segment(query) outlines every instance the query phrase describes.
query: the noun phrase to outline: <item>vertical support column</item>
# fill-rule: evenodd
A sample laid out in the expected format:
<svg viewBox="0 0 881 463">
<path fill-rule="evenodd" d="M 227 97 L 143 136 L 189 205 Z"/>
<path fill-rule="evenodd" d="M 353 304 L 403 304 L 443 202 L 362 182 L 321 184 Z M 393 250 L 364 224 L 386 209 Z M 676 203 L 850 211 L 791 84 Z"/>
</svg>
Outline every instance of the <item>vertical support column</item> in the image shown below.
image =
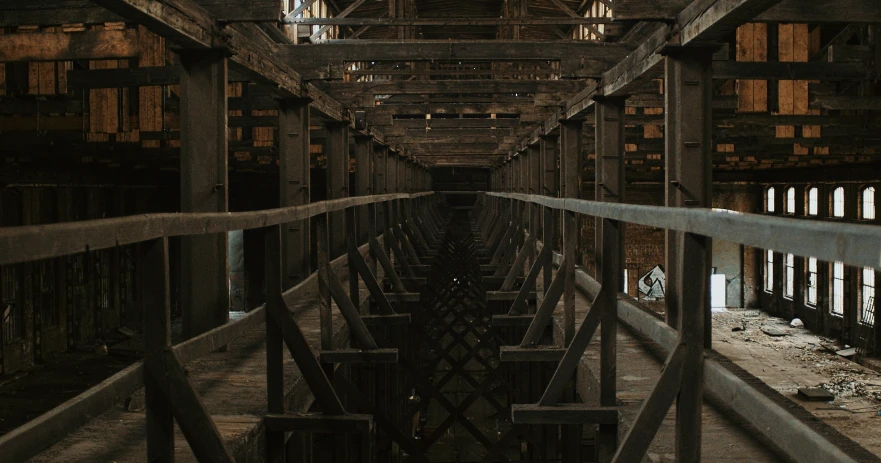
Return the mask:
<svg viewBox="0 0 881 463">
<path fill-rule="evenodd" d="M 144 352 L 145 358 L 162 355 L 163 351 L 171 346 L 171 327 L 168 245 L 167 239 L 163 238 L 139 244 L 141 253 L 140 266 L 142 301 L 142 313 L 151 315 L 143 317 L 144 335 Z M 145 392 L 147 461 L 153 462 L 170 463 L 174 461 L 174 439 L 175 429 L 171 404 L 162 392 L 159 384 L 160 378 L 156 378 L 145 368 L 144 382 Z"/>
<path fill-rule="evenodd" d="M 181 212 L 227 212 L 228 203 L 227 156 L 228 149 L 227 106 L 227 61 L 222 50 L 210 51 L 181 51 L 180 58 L 182 67 L 181 80 Z M 181 237 L 181 303 L 183 311 L 183 335 L 188 339 L 227 323 L 229 314 L 228 236 L 226 232 L 206 235 Z"/>
<path fill-rule="evenodd" d="M 284 225 L 266 228 L 262 230 L 264 235 L 264 251 L 266 310 L 265 322 L 266 338 L 266 353 L 267 371 L 266 375 L 267 389 L 267 412 L 274 414 L 281 414 L 285 413 L 283 334 L 281 328 L 270 314 L 287 310 L 282 297 L 284 276 L 282 264 L 285 256 L 282 251 L 283 229 Z M 266 457 L 267 463 L 283 462 L 285 458 L 285 434 L 281 432 L 272 432 L 267 430 L 265 435 Z"/>
<path fill-rule="evenodd" d="M 595 253 L 597 278 L 602 287 L 596 306 L 590 310 L 601 310 L 600 402 L 602 406 L 616 406 L 617 352 L 617 296 L 622 286 L 623 262 L 623 223 L 613 220 L 596 218 L 596 242 Z M 626 99 L 622 97 L 598 97 L 596 105 L 596 170 L 596 201 L 620 203 L 624 201 L 624 120 Z M 617 446 L 617 425 L 599 425 L 598 452 L 599 462 L 611 461 Z"/>
<path fill-rule="evenodd" d="M 578 237 L 577 216 L 574 212 L 563 211 L 563 236 L 562 251 L 564 264 L 558 271 L 564 272 L 563 346 L 569 346 L 574 337 L 575 329 L 575 267 Z M 579 175 L 581 171 L 581 142 L 583 126 L 583 120 L 561 120 L 561 151 L 560 158 L 561 198 L 578 198 L 580 191 Z M 581 461 L 581 451 L 582 425 L 569 425 L 562 428 L 562 461 Z M 564 393 L 564 401 L 575 402 L 574 380 Z"/>
<path fill-rule="evenodd" d="M 387 166 L 388 146 L 377 146 L 373 153 L 374 160 L 373 165 L 374 178 L 373 181 L 374 194 L 388 194 L 387 179 Z M 387 217 L 384 205 L 381 204 L 376 207 L 376 228 L 371 232 L 375 235 L 381 233 Z"/>
<path fill-rule="evenodd" d="M 668 94 L 667 105 L 668 162 L 673 158 L 678 176 L 668 178 L 675 207 L 712 207 L 712 109 L 712 75 L 711 70 L 712 50 L 703 48 L 668 48 L 666 61 L 668 88 L 672 87 L 673 95 Z M 676 405 L 676 445 L 677 461 L 701 461 L 701 447 L 704 346 L 710 344 L 709 287 L 712 247 L 710 238 L 688 233 L 677 235 L 677 278 L 675 290 L 678 305 L 680 340 L 685 345 L 687 354 L 683 379 Z"/>
<path fill-rule="evenodd" d="M 529 147 L 527 159 L 529 166 L 528 180 L 529 184 L 529 194 L 536 195 L 541 195 L 542 168 L 541 149 L 540 144 L 536 144 Z M 530 232 L 532 236 L 537 238 L 541 230 L 540 215 L 540 207 L 536 204 L 530 204 Z"/>
<path fill-rule="evenodd" d="M 346 198 L 349 194 L 349 126 L 348 121 L 334 121 L 326 123 L 327 133 L 326 153 L 327 165 L 327 200 Z M 346 241 L 345 232 L 345 211 L 338 211 L 329 214 L 327 227 L 330 235 L 329 242 L 329 253 L 328 260 L 331 261 L 345 252 Z"/>
<path fill-rule="evenodd" d="M 373 144 L 372 137 L 359 134 L 355 136 L 355 156 L 356 182 L 354 190 L 354 195 L 359 196 L 368 196 L 373 194 L 372 186 L 373 168 Z M 372 222 L 370 217 L 373 207 L 360 207 L 359 210 L 357 228 L 357 243 L 361 244 L 366 242 L 369 234 L 369 226 Z"/>
<path fill-rule="evenodd" d="M 558 189 L 559 175 L 557 171 L 557 146 L 558 136 L 549 134 L 541 137 L 542 189 L 542 194 L 552 197 L 557 197 L 558 193 Z M 550 250 L 554 249 L 556 243 L 557 213 L 553 210 L 549 208 L 542 208 L 543 224 L 543 229 L 542 238 L 544 246 L 550 246 Z M 546 293 L 552 279 L 553 263 L 552 258 L 547 261 L 543 271 L 544 289 Z"/>
<path fill-rule="evenodd" d="M 279 135 L 280 207 L 304 205 L 311 201 L 310 166 L 310 116 L 308 99 L 286 99 L 279 102 Z M 282 271 L 284 288 L 291 288 L 311 274 L 310 219 L 305 219 L 294 223 L 285 224 L 282 230 Z"/>
<path fill-rule="evenodd" d="M 579 198 L 580 188 L 579 175 L 581 171 L 581 141 L 583 126 L 583 120 L 561 120 L 561 182 L 563 198 Z M 567 266 L 559 270 L 565 272 L 563 329 L 564 335 L 564 346 L 568 346 L 572 339 L 575 329 L 574 324 L 575 283 L 574 274 L 578 236 L 576 213 L 563 211 L 563 244 L 562 253 Z"/>
<path fill-rule="evenodd" d="M 805 280 L 807 268 L 806 267 L 806 259 L 802 256 L 794 255 L 793 304 L 793 309 L 796 316 L 801 316 L 800 313 L 805 309 L 805 293 L 806 289 Z M 796 216 L 806 216 L 806 190 L 804 186 L 796 186 L 795 203 L 795 211 Z"/>
</svg>

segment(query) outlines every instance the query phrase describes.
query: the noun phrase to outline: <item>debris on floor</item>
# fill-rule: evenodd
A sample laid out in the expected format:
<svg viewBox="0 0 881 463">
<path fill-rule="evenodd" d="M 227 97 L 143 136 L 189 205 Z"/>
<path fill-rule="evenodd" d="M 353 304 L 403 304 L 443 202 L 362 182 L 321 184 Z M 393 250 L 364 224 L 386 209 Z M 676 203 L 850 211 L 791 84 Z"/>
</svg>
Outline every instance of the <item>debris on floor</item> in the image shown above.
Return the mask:
<svg viewBox="0 0 881 463">
<path fill-rule="evenodd" d="M 815 388 L 798 388 L 798 395 L 802 398 L 809 401 L 822 401 L 829 402 L 834 400 L 835 396 L 828 390 L 824 388 L 817 387 Z"/>
</svg>

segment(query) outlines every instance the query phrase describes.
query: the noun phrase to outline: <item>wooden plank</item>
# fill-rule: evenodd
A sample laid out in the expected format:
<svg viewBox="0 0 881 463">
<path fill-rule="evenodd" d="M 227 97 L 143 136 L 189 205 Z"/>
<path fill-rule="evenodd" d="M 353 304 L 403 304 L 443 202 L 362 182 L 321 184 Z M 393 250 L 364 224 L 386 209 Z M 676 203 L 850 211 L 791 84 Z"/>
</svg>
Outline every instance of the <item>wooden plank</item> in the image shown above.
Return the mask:
<svg viewBox="0 0 881 463">
<path fill-rule="evenodd" d="M 528 327 L 532 322 L 534 318 L 534 314 L 527 314 L 523 315 L 519 314 L 509 314 L 505 315 L 492 315 L 492 326 L 496 327 L 519 326 L 524 326 Z"/>
<path fill-rule="evenodd" d="M 548 348 L 544 347 L 530 348 L 525 348 L 518 346 L 500 346 L 500 361 L 505 362 L 559 362 L 564 356 L 567 350 L 563 348 Z M 497 326 L 494 317 L 494 322 L 493 326 Z M 507 325 L 498 325 L 502 327 Z"/>
<path fill-rule="evenodd" d="M 794 62 L 751 62 L 717 61 L 713 63 L 713 78 L 718 80 L 737 79 L 766 79 L 835 81 L 866 80 L 866 66 L 860 63 Z M 781 46 L 783 43 L 783 37 L 781 37 Z"/>
<path fill-rule="evenodd" d="M 565 272 L 560 271 L 555 275 L 546 293 L 541 305 L 538 309 L 533 320 L 528 329 L 520 345 L 522 347 L 534 347 L 540 340 L 541 336 L 549 321 L 560 299 L 563 294 L 565 281 Z"/>
<path fill-rule="evenodd" d="M 512 301 L 516 300 L 520 293 L 520 291 L 486 291 L 486 301 Z M 529 291 L 525 293 L 525 300 L 537 300 L 537 293 L 534 291 Z"/>
<path fill-rule="evenodd" d="M 362 315 L 362 319 L 367 326 L 377 326 L 402 325 L 406 325 L 410 323 L 411 318 L 410 314 L 396 314 L 392 315 Z"/>
<path fill-rule="evenodd" d="M 373 415 L 347 413 L 340 415 L 329 415 L 321 413 L 299 413 L 297 414 L 269 414 L 264 417 L 264 423 L 270 430 L 281 432 L 305 432 L 335 434 L 335 433 L 354 434 L 368 432 L 373 426 Z"/>
<path fill-rule="evenodd" d="M 67 33 L 63 32 L 9 33 L 0 36 L 0 62 L 85 60 L 94 59 L 117 59 L 134 58 L 138 56 L 138 32 L 134 29 L 122 30 L 99 30 Z"/>
<path fill-rule="evenodd" d="M 141 245 L 142 259 L 140 270 L 143 277 L 141 284 L 143 299 L 142 303 L 144 310 L 144 357 L 161 356 L 163 350 L 171 346 L 171 322 L 168 242 L 166 237 Z M 145 395 L 147 455 L 148 461 L 167 462 L 174 462 L 174 428 L 173 405 L 159 383 L 163 378 L 148 371 L 144 378 Z"/>
<path fill-rule="evenodd" d="M 567 404 L 555 406 L 544 406 L 533 404 L 514 404 L 511 408 L 512 422 L 516 424 L 533 424 L 537 425 L 546 424 L 618 424 L 619 418 L 619 409 L 615 407 L 596 407 L 583 404 Z"/>
</svg>

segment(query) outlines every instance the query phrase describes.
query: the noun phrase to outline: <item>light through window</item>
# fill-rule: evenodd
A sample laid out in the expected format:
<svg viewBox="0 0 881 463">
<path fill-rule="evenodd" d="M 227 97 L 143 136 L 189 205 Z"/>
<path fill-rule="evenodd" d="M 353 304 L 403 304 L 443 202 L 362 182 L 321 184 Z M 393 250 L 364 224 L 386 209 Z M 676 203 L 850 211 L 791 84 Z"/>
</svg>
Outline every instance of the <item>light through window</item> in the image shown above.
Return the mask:
<svg viewBox="0 0 881 463">
<path fill-rule="evenodd" d="M 766 250 L 766 261 L 765 284 L 765 291 L 769 292 L 773 292 L 774 271 L 773 269 L 774 261 L 773 250 Z"/>
<path fill-rule="evenodd" d="M 791 187 L 786 190 L 786 212 L 789 214 L 795 214 L 795 188 Z"/>
<path fill-rule="evenodd" d="M 862 195 L 862 219 L 873 220 L 876 218 L 875 201 L 875 187 L 868 187 L 863 190 Z"/>
<path fill-rule="evenodd" d="M 861 319 L 862 323 L 869 325 L 874 325 L 874 315 L 875 283 L 875 270 L 871 268 L 864 268 L 862 272 L 862 289 L 861 293 L 862 297 L 862 302 Z"/>
<path fill-rule="evenodd" d="M 840 262 L 836 262 L 833 264 L 832 287 L 832 292 L 831 296 L 832 302 L 831 313 L 838 315 L 843 315 L 844 299 L 844 265 Z"/>
<path fill-rule="evenodd" d="M 838 187 L 834 189 L 832 197 L 833 203 L 833 217 L 844 217 L 845 211 L 845 195 L 843 187 Z"/>
<path fill-rule="evenodd" d="M 785 281 L 784 296 L 790 299 L 793 297 L 794 291 L 794 254 L 786 254 L 784 263 L 785 267 Z"/>
<path fill-rule="evenodd" d="M 818 276 L 817 265 L 818 263 L 816 258 L 812 257 L 808 259 L 807 286 L 807 303 L 815 306 L 817 303 L 818 294 L 817 281 Z"/>
<path fill-rule="evenodd" d="M 819 193 L 817 187 L 811 187 L 808 192 L 808 214 L 814 216 L 818 215 L 818 205 Z"/>
<path fill-rule="evenodd" d="M 766 211 L 770 213 L 775 212 L 775 187 L 771 187 L 766 190 Z"/>
</svg>

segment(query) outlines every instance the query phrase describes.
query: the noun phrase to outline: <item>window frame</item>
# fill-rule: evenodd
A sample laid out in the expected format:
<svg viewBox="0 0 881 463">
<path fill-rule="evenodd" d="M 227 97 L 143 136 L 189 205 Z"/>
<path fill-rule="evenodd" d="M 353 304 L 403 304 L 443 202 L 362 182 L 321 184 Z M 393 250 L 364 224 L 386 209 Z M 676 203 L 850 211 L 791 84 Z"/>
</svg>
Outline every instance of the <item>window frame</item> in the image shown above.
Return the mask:
<svg viewBox="0 0 881 463">
<path fill-rule="evenodd" d="M 873 304 L 876 294 L 875 269 L 866 267 L 861 270 L 860 292 L 861 296 L 860 311 L 860 322 L 874 327 L 874 307 L 872 311 L 870 324 L 863 321 L 867 318 L 866 306 L 867 300 L 870 296 L 873 300 Z M 867 279 L 871 280 L 871 284 L 867 284 Z"/>
<path fill-rule="evenodd" d="M 811 216 L 819 216 L 819 187 L 813 186 L 808 188 L 807 192 L 806 205 L 806 215 Z"/>
<path fill-rule="evenodd" d="M 766 250 L 765 263 L 764 291 L 768 293 L 773 293 L 774 289 L 774 250 Z"/>
<path fill-rule="evenodd" d="M 789 186 L 785 191 L 785 198 L 786 202 L 785 207 L 785 213 L 789 215 L 796 215 L 796 208 L 795 187 Z"/>
</svg>

